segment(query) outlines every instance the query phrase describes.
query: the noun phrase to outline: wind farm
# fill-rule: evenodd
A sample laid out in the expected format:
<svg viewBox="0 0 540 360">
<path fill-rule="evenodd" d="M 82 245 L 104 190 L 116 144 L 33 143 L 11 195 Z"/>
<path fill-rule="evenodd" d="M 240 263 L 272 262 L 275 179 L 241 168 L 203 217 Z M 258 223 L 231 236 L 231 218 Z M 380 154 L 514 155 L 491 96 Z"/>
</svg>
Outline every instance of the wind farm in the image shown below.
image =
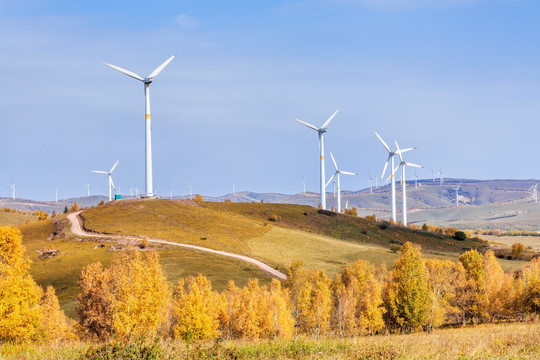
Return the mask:
<svg viewBox="0 0 540 360">
<path fill-rule="evenodd" d="M 2 90 L 4 159 L 0 178 L 0 358 L 81 359 L 373 359 L 540 358 L 540 206 L 537 201 L 540 176 L 533 161 L 537 148 L 540 84 L 537 41 L 539 4 L 532 1 L 400 1 L 230 2 L 163 2 L 73 3 L 57 0 L 30 4 L 12 1 L 2 4 L 4 86 Z"/>
</svg>

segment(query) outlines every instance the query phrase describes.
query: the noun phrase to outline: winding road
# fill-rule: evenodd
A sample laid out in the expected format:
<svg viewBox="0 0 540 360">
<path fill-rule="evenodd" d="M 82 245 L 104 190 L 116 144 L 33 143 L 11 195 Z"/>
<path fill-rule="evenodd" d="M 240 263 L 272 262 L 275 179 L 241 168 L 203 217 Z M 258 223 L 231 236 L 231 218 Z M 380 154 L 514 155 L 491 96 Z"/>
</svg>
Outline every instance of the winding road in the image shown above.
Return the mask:
<svg viewBox="0 0 540 360">
<path fill-rule="evenodd" d="M 246 256 L 224 251 L 216 250 L 199 246 L 174 242 L 159 239 L 147 238 L 148 242 L 168 245 L 191 249 L 210 253 L 235 258 L 247 262 L 256 266 L 266 272 L 283 280 L 287 279 L 286 275 L 281 272 L 276 270 L 260 261 Z M 143 240 L 139 237 L 133 236 L 120 236 L 86 232 L 81 226 L 79 219 L 80 210 L 79 212 L 70 213 L 67 217 L 71 223 L 71 232 L 77 236 L 92 237 L 119 239 L 126 239 L 139 241 Z"/>
</svg>

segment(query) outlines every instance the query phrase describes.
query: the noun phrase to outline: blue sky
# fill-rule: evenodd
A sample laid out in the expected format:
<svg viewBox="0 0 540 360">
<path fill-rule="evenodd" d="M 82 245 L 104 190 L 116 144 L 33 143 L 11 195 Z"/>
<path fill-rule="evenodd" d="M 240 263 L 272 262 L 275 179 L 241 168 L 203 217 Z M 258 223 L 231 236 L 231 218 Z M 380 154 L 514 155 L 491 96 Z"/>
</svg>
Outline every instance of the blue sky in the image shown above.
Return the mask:
<svg viewBox="0 0 540 360">
<path fill-rule="evenodd" d="M 52 200 L 57 186 L 61 197 L 81 196 L 86 192 L 84 184 L 91 183 L 92 193 L 106 194 L 106 178 L 89 170 L 108 170 L 116 160 L 121 160 L 113 178 L 125 195 L 132 186 L 144 187 L 144 103 L 142 84 L 107 67 L 101 62 L 109 62 L 145 76 L 173 53 L 179 54 L 151 85 L 155 185 L 161 194 L 187 194 L 192 183 L 194 192 L 210 195 L 230 193 L 234 182 L 238 191 L 298 193 L 304 176 L 309 190 L 318 190 L 318 154 L 316 133 L 293 121 L 294 116 L 320 126 L 339 106 L 342 110 L 328 128 L 326 149 L 333 152 L 341 168 L 361 174 L 343 179 L 342 188 L 354 190 L 367 187 L 368 172 L 380 175 L 386 154 L 372 132 L 376 129 L 389 144 L 396 138 L 402 146 L 418 146 L 406 159 L 444 172 L 447 177 L 480 178 L 540 178 L 540 169 L 535 165 L 540 114 L 540 2 L 529 0 L 327 0 L 288 1 L 28 1 L 0 0 L 0 63 L 4 85 L 0 91 L 0 105 L 3 110 L 1 151 L 4 156 L 0 179 L 0 196 L 8 196 L 12 178 L 17 185 L 17 197 Z M 418 176 L 429 178 L 432 172 L 425 168 Z M 327 161 L 328 178 L 334 167 Z"/>
</svg>

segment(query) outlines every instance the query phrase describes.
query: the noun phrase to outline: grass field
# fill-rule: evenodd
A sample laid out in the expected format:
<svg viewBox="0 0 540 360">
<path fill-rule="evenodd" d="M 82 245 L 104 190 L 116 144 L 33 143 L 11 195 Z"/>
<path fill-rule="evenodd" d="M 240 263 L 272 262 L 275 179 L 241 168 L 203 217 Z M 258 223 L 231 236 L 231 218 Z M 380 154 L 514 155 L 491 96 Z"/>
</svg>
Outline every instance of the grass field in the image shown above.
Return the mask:
<svg viewBox="0 0 540 360">
<path fill-rule="evenodd" d="M 500 236 L 482 235 L 482 238 L 487 239 L 485 240 L 497 242 L 510 246 L 515 243 L 522 243 L 526 247 L 531 247 L 533 250 L 540 251 L 540 236 Z"/>
<path fill-rule="evenodd" d="M 12 213 L 0 211 L 0 225 L 9 226 L 18 226 L 24 224 L 28 222 L 33 222 L 37 221 L 38 217 L 39 216 L 24 214 Z"/>
<path fill-rule="evenodd" d="M 341 339 L 323 338 L 316 340 L 312 338 L 302 337 L 296 340 L 199 342 L 187 344 L 179 341 L 164 341 L 146 346 L 139 344 L 126 345 L 122 344 L 116 348 L 117 352 L 113 355 L 111 345 L 95 345 L 88 343 L 79 343 L 32 345 L 21 345 L 3 344 L 0 354 L 6 359 L 99 359 L 140 358 L 144 355 L 148 358 L 171 359 L 255 359 L 263 360 L 282 359 L 462 359 L 540 359 L 540 323 L 527 324 L 514 324 L 490 325 L 453 329 L 439 329 L 430 334 L 424 333 L 415 333 L 407 335 L 386 335 Z"/>
</svg>

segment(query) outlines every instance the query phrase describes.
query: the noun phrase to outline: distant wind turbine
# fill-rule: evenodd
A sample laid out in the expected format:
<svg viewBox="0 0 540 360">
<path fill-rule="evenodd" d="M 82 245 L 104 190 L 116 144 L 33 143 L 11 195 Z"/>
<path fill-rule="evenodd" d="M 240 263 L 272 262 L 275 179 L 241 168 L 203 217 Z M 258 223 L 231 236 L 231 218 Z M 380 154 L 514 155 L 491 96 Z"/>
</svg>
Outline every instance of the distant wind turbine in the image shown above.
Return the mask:
<svg viewBox="0 0 540 360">
<path fill-rule="evenodd" d="M 443 179 L 444 179 L 442 170 L 440 169 L 438 174 L 440 182 L 441 187 L 442 186 L 444 181 Z"/>
<path fill-rule="evenodd" d="M 405 149 L 392 151 L 389 147 L 380 136 L 376 131 L 375 134 L 389 154 L 384 167 L 381 177 L 384 180 L 384 175 L 389 164 L 391 161 L 391 176 L 390 174 L 391 182 L 391 195 L 392 199 L 391 208 L 391 214 L 392 218 L 395 222 L 397 221 L 396 212 L 396 207 L 395 184 L 395 170 L 396 172 L 398 167 L 394 168 L 394 156 L 406 152 L 416 149 L 414 147 Z"/>
<path fill-rule="evenodd" d="M 15 199 L 16 198 L 15 183 L 12 183 L 12 184 L 9 189 L 11 191 L 12 195 L 12 199 Z"/>
<path fill-rule="evenodd" d="M 340 176 L 341 174 L 346 175 L 358 175 L 355 173 L 340 170 L 337 165 L 332 153 L 329 154 L 331 154 L 331 158 L 335 168 L 335 172 L 329 180 L 326 186 L 331 182 L 335 176 L 337 180 L 337 210 L 339 214 L 341 211 L 341 201 L 340 180 Z"/>
<path fill-rule="evenodd" d="M 402 152 L 400 150 L 397 141 L 395 141 L 396 148 L 401 161 L 399 166 L 401 167 L 401 177 L 403 197 L 402 202 L 402 207 L 403 205 L 402 211 L 403 225 L 406 226 L 407 224 L 407 208 L 406 199 L 407 201 L 406 194 L 406 176 L 405 169 L 407 166 L 419 168 L 422 168 L 422 166 L 407 162 L 407 161 L 403 160 Z"/>
<path fill-rule="evenodd" d="M 306 182 L 304 178 L 301 183 L 302 186 L 303 184 L 303 194 L 307 193 L 306 192 Z"/>
<path fill-rule="evenodd" d="M 320 204 L 322 209 L 326 209 L 326 185 L 325 174 L 324 151 L 324 133 L 327 132 L 327 127 L 340 110 L 338 109 L 329 117 L 323 125 L 319 128 L 311 124 L 301 120 L 295 118 L 295 120 L 304 125 L 318 132 L 319 142 L 320 164 Z"/>
<path fill-rule="evenodd" d="M 462 185 L 461 181 L 458 186 L 454 189 L 456 192 L 456 207 L 459 207 L 459 191 L 461 185 Z"/>
<path fill-rule="evenodd" d="M 58 192 L 59 188 L 55 188 L 55 204 L 57 204 L 58 200 Z"/>
<path fill-rule="evenodd" d="M 89 183 L 85 185 L 83 185 L 87 187 L 87 195 L 89 198 L 90 194 L 90 184 Z"/>
<path fill-rule="evenodd" d="M 533 196 L 533 201 L 538 202 L 537 189 L 537 188 L 539 184 L 538 183 L 534 185 L 529 188 L 529 192 L 530 191 L 532 190 Z"/>
<path fill-rule="evenodd" d="M 124 69 L 114 65 L 105 63 L 108 66 L 124 74 L 144 83 L 145 93 L 145 106 L 146 138 L 145 173 L 146 197 L 154 197 L 153 186 L 152 163 L 151 127 L 150 99 L 149 87 L 153 80 L 173 59 L 177 55 L 175 54 L 170 57 L 145 78 L 142 77 L 133 72 Z"/>
<path fill-rule="evenodd" d="M 417 190 L 417 181 L 418 177 L 416 171 L 415 172 L 415 177 L 414 175 L 415 183 L 415 190 Z"/>
<path fill-rule="evenodd" d="M 372 194 L 373 190 L 372 192 L 373 188 L 373 177 L 372 179 L 371 174 L 368 173 L 369 179 L 368 184 L 369 182 L 370 188 L 370 194 Z"/>
<path fill-rule="evenodd" d="M 104 174 L 108 175 L 108 191 L 109 201 L 112 201 L 112 189 L 114 188 L 114 184 L 112 178 L 112 173 L 115 169 L 119 162 L 119 159 L 108 172 L 106 171 L 102 171 L 92 170 L 92 172 L 97 173 Z"/>
</svg>

